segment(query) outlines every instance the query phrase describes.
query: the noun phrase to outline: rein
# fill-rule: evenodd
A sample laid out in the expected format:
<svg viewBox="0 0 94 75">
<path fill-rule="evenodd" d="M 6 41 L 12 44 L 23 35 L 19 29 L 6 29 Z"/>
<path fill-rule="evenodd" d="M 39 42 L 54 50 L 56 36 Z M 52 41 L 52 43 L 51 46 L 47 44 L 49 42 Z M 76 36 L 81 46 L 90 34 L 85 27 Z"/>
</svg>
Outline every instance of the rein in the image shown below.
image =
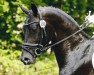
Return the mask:
<svg viewBox="0 0 94 75">
<path fill-rule="evenodd" d="M 48 46 L 43 46 L 41 43 L 37 44 L 24 43 L 22 46 L 22 49 L 28 52 L 35 57 L 39 55 L 42 55 L 40 54 L 46 51 L 46 50 L 55 46 L 67 40 L 73 36 L 77 34 L 86 28 L 91 24 L 94 24 L 94 18 L 93 20 L 94 16 L 90 16 L 90 11 L 89 14 L 85 19 L 85 22 L 82 24 L 80 29 L 72 34 L 63 39 L 62 39 L 59 41 L 53 44 L 48 44 Z M 30 25 L 31 24 L 38 23 L 40 26 L 42 31 L 41 32 L 42 36 L 41 34 L 42 37 L 40 38 L 43 39 L 45 38 L 46 43 L 47 41 L 47 36 L 45 28 L 46 26 L 46 21 L 44 20 L 43 19 L 41 14 L 40 13 L 39 20 L 40 21 L 29 22 L 31 23 L 26 22 L 28 21 L 28 19 L 26 20 L 25 25 Z M 35 48 L 34 53 L 34 54 L 27 48 Z"/>
<path fill-rule="evenodd" d="M 82 31 L 82 30 L 86 28 L 91 24 L 93 23 L 89 23 L 86 21 L 80 26 L 84 26 L 79 29 L 79 30 L 65 38 L 53 44 L 49 44 L 48 46 L 44 47 L 42 46 L 44 45 L 38 44 L 33 44 L 25 43 L 22 45 L 22 49 L 28 52 L 35 57 L 36 56 L 37 56 L 44 52 L 48 49 L 53 47 L 65 41 L 70 38 L 76 34 L 77 34 Z M 35 51 L 33 55 L 30 51 L 31 50 L 29 50 L 25 47 L 34 48 L 38 47 L 37 48 L 36 50 L 35 48 Z M 24 24 L 27 25 L 35 23 L 40 23 L 38 22 L 31 22 L 28 24 Z M 45 30 L 44 28 L 44 32 L 47 32 Z"/>
<path fill-rule="evenodd" d="M 73 36 L 77 34 L 86 28 L 91 24 L 93 23 L 89 23 L 89 24 L 85 22 L 81 25 L 86 25 L 74 33 L 63 39 L 47 47 L 43 48 L 43 50 L 46 50 L 59 44 L 67 40 Z"/>
</svg>

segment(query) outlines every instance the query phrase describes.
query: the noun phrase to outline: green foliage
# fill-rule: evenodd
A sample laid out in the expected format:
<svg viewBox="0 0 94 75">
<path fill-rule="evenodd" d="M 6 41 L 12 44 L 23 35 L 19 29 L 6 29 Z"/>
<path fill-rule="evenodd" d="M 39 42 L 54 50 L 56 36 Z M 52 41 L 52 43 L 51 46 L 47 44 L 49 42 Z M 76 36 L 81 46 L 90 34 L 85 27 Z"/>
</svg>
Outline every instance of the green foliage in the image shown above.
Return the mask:
<svg viewBox="0 0 94 75">
<path fill-rule="evenodd" d="M 0 48 L 0 75 L 57 75 L 58 73 L 58 69 L 57 68 L 56 61 L 52 58 L 54 58 L 54 56 L 53 54 L 51 54 L 49 58 L 49 55 L 45 54 L 44 53 L 44 57 L 46 55 L 45 59 L 42 55 L 38 60 L 37 58 L 37 61 L 34 65 L 26 66 L 19 60 L 18 61 L 19 57 L 19 55 L 22 53 L 19 51 L 5 50 L 1 50 Z"/>
<path fill-rule="evenodd" d="M 19 19 L 20 17 L 15 17 L 19 14 L 17 12 L 19 11 L 17 5 L 17 4 L 14 0 L 14 2 L 10 0 L 10 1 L 5 0 L 7 1 L 3 0 L 3 4 L 1 1 L 0 5 L 2 10 L 1 9 L 0 16 L 0 48 L 4 48 L 4 49 L 8 48 L 12 48 L 16 47 L 17 44 L 20 45 L 18 44 L 22 42 L 20 37 L 21 35 L 20 36 L 21 31 L 22 30 L 17 27 L 21 22 L 21 18 L 19 21 L 16 21 L 17 18 Z"/>
</svg>

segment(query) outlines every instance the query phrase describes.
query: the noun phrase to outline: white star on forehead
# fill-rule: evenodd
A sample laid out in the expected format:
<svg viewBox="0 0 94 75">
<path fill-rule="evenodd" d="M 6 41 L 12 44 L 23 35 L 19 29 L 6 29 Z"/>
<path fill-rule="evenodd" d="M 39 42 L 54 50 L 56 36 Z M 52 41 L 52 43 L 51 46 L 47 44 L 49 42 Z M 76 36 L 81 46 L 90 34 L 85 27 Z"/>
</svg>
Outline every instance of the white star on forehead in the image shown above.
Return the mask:
<svg viewBox="0 0 94 75">
<path fill-rule="evenodd" d="M 46 21 L 44 20 L 40 20 L 40 26 L 41 28 L 45 28 L 46 26 Z"/>
</svg>

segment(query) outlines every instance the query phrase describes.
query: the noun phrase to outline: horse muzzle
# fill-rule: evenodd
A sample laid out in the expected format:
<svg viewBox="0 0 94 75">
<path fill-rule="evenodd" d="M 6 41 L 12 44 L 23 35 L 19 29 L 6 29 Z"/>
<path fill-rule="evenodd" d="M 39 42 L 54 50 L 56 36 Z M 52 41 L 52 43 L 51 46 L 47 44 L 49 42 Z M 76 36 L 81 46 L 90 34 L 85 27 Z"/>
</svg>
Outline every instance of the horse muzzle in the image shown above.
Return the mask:
<svg viewBox="0 0 94 75">
<path fill-rule="evenodd" d="M 22 45 L 22 53 L 20 59 L 25 65 L 27 65 L 35 63 L 35 60 L 37 56 L 41 55 L 43 46 L 39 44 L 32 44 L 26 43 Z"/>
<path fill-rule="evenodd" d="M 35 63 L 35 59 L 37 59 L 28 53 L 24 52 L 23 52 L 20 58 L 21 61 L 26 65 L 34 64 Z"/>
</svg>

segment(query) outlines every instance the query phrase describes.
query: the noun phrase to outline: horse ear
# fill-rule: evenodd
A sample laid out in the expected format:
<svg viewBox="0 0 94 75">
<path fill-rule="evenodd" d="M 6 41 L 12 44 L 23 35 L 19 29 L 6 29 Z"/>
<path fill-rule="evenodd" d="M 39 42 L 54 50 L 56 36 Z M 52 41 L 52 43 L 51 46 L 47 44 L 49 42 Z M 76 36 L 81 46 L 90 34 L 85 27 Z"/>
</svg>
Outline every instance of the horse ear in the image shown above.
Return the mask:
<svg viewBox="0 0 94 75">
<path fill-rule="evenodd" d="M 31 4 L 31 8 L 33 12 L 33 15 L 36 16 L 38 15 L 38 10 L 35 4 Z"/>
<path fill-rule="evenodd" d="M 28 15 L 29 14 L 29 10 L 28 10 L 20 5 L 19 5 L 23 12 Z"/>
</svg>

